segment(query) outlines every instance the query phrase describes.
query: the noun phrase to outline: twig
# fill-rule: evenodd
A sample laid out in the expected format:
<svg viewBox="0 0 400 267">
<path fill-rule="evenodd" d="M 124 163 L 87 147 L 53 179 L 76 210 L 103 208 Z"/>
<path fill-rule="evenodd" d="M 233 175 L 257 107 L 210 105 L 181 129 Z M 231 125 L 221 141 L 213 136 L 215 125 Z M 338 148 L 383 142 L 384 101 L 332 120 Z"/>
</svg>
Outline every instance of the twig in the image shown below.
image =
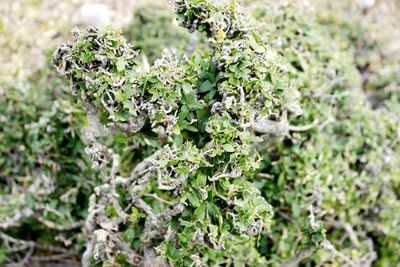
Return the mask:
<svg viewBox="0 0 400 267">
<path fill-rule="evenodd" d="M 289 126 L 289 131 L 298 132 L 304 132 L 310 130 L 314 128 L 319 124 L 319 120 L 318 119 L 316 120 L 312 123 L 308 125 L 301 126 L 297 126 L 289 125 L 288 128 Z"/>
<path fill-rule="evenodd" d="M 41 262 L 55 261 L 59 261 L 64 259 L 68 257 L 74 256 L 78 255 L 77 254 L 73 252 L 68 252 L 70 253 L 64 253 L 55 255 L 45 256 L 34 256 L 32 257 L 32 261 Z"/>
<path fill-rule="evenodd" d="M 329 220 L 329 225 L 330 225 L 336 228 L 343 228 L 347 232 L 350 239 L 355 248 L 359 248 L 361 245 L 358 239 L 357 235 L 354 231 L 351 225 L 347 223 L 340 221 L 335 221 L 331 220 L 330 222 Z"/>
<path fill-rule="evenodd" d="M 150 194 L 148 193 L 143 195 L 146 197 L 149 197 L 154 199 L 160 202 L 161 203 L 163 203 L 169 205 L 173 205 L 173 203 L 164 199 L 161 198 L 155 194 Z"/>
<path fill-rule="evenodd" d="M 0 220 L 0 229 L 7 229 L 13 227 L 18 226 L 21 220 L 27 218 L 31 217 L 34 213 L 33 210 L 32 210 L 28 208 L 25 208 L 21 210 L 15 210 L 15 211 L 14 215 L 10 218 L 10 217 L 3 221 Z"/>
<path fill-rule="evenodd" d="M 0 231 L 0 237 L 11 249 L 11 251 L 16 252 L 28 249 L 24 254 L 24 258 L 20 259 L 18 263 L 12 263 L 5 265 L 11 267 L 18 267 L 16 266 L 22 267 L 26 266 L 30 261 L 55 261 L 65 257 L 74 256 L 80 255 L 76 252 L 57 247 L 40 244 L 33 241 L 28 241 L 14 238 Z M 35 249 L 54 252 L 62 253 L 62 255 L 38 256 L 32 256 Z M 22 247 L 15 249 L 12 246 L 12 244 L 21 245 Z"/>
<path fill-rule="evenodd" d="M 320 245 L 321 245 L 322 248 L 329 252 L 334 256 L 337 256 L 347 263 L 349 265 L 353 267 L 357 267 L 358 266 L 356 262 L 355 262 L 346 255 L 343 253 L 337 250 L 336 249 L 332 244 L 331 242 L 327 240 L 323 240 Z"/>
<path fill-rule="evenodd" d="M 84 225 L 84 221 L 81 221 L 73 222 L 67 225 L 59 225 L 51 221 L 46 220 L 46 219 L 41 216 L 37 218 L 37 219 L 47 227 L 51 229 L 57 230 L 60 231 L 67 231 L 79 228 L 83 226 Z"/>
<path fill-rule="evenodd" d="M 140 175 L 148 169 L 148 167 L 149 167 L 154 164 L 154 163 L 161 155 L 163 150 L 161 149 L 158 150 L 148 157 L 141 162 L 133 169 L 127 182 L 129 184 L 136 180 L 140 178 Z"/>
<path fill-rule="evenodd" d="M 281 264 L 281 267 L 289 267 L 296 266 L 303 260 L 309 257 L 316 251 L 317 247 L 314 245 L 313 245 L 308 248 L 301 251 L 287 260 Z"/>
</svg>

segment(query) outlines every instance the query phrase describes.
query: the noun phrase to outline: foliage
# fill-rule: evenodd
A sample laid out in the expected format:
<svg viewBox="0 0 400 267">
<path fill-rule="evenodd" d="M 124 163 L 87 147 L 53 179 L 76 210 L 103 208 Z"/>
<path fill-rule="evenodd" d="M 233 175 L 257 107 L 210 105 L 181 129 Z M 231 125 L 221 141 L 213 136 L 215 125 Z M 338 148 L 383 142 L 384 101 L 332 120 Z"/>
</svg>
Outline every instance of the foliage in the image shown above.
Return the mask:
<svg viewBox="0 0 400 267">
<path fill-rule="evenodd" d="M 0 260 L 14 257 L 10 243 L 21 244 L 12 237 L 36 241 L 35 250 L 55 253 L 61 250 L 43 250 L 38 243 L 71 248 L 81 253 L 83 266 L 294 266 L 301 264 L 312 266 L 393 266 L 400 261 L 400 194 L 400 137 L 399 80 L 398 71 L 400 55 L 395 38 L 375 25 L 375 20 L 394 30 L 396 20 L 381 18 L 386 3 L 380 3 L 371 8 L 352 1 L 244 1 L 246 11 L 236 0 L 174 0 L 175 14 L 165 5 L 150 3 L 136 8 L 132 21 L 124 30 L 127 40 L 119 30 L 91 28 L 73 32 L 73 42 L 61 45 L 53 55 L 54 65 L 71 83 L 72 93 L 50 72 L 44 71 L 42 80 L 31 82 L 35 88 L 26 92 L 11 86 L 5 86 L 0 101 L 0 161 L 1 201 L 9 203 L 0 208 L 1 237 Z M 26 231 L 36 231 L 36 236 L 24 236 Z M 92 159 L 92 169 L 84 153 Z"/>
<path fill-rule="evenodd" d="M 134 251 L 124 251 L 127 258 L 144 263 L 157 261 L 173 263 L 178 266 L 186 266 L 192 264 L 253 264 L 257 261 L 257 254 L 254 250 L 254 238 L 269 224 L 272 213 L 270 205 L 261 197 L 260 193 L 250 181 L 258 165 L 258 157 L 252 146 L 259 140 L 254 133 L 255 122 L 285 106 L 284 79 L 280 79 L 283 68 L 278 61 L 278 56 L 264 45 L 255 31 L 248 31 L 234 18 L 241 15 L 232 1 L 229 11 L 224 11 L 229 19 L 217 29 L 220 17 L 211 22 L 210 17 L 219 14 L 226 6 L 205 2 L 198 7 L 196 3 L 189 4 L 189 9 L 194 9 L 202 32 L 206 31 L 213 49 L 209 52 L 196 53 L 189 59 L 178 59 L 174 54 L 166 54 L 147 71 L 135 68 L 137 54 L 116 31 L 107 29 L 102 31 L 92 29 L 75 35 L 75 43 L 61 46 L 54 56 L 56 66 L 72 81 L 74 90 L 89 111 L 93 108 L 108 127 L 119 132 L 145 139 L 149 131 L 158 134 L 162 146 L 157 162 L 140 174 L 134 169 L 129 178 L 112 181 L 117 174 L 115 154 L 102 155 L 99 150 L 106 150 L 92 138 L 93 159 L 99 163 L 105 157 L 113 158 L 111 173 L 103 177 L 103 186 L 123 191 L 124 199 L 112 200 L 114 213 L 88 215 L 96 218 L 91 227 L 95 236 L 90 241 L 95 260 L 108 260 L 105 252 L 109 244 L 104 244 L 103 239 L 117 239 L 117 243 L 121 242 L 117 229 L 123 229 L 124 233 L 133 229 L 138 232 L 134 237 L 141 241 Z M 98 199 L 92 208 L 104 204 L 109 193 L 105 191 L 105 195 L 98 194 Z M 185 4 L 176 2 L 177 14 L 186 14 Z M 271 134 L 282 134 L 274 129 L 264 129 L 259 125 L 256 130 Z M 189 28 L 194 26 L 183 18 L 182 24 Z M 108 221 L 114 225 L 111 229 L 101 225 Z M 129 204 L 133 205 L 132 213 L 125 210 Z M 135 216 L 139 211 L 141 219 Z M 116 257 L 120 251 L 114 251 Z M 103 166 L 107 170 L 107 162 Z"/>
<path fill-rule="evenodd" d="M 393 98 L 389 95 L 383 96 L 381 109 L 374 110 L 376 99 L 369 103 L 368 95 L 372 92 L 385 91 L 394 95 L 393 87 L 398 81 L 393 77 L 391 82 L 382 87 L 370 88 L 375 81 L 384 81 L 381 73 L 365 73 L 359 62 L 365 60 L 366 65 L 372 64 L 370 59 L 359 55 L 360 44 L 370 39 L 358 31 L 368 32 L 364 25 L 365 21 L 345 20 L 348 16 L 336 12 L 359 12 L 359 16 L 363 16 L 359 6 L 348 3 L 336 3 L 346 7 L 329 9 L 325 6 L 329 4 L 322 1 L 313 3 L 320 8 L 322 15 L 303 4 L 294 2 L 288 5 L 271 4 L 263 9 L 258 5 L 252 11 L 262 23 L 260 27 L 264 28 L 271 45 L 290 62 L 293 68 L 291 73 L 301 94 L 301 105 L 304 111 L 303 118 L 293 118 L 292 123 L 297 124 L 306 120 L 310 123 L 313 119 L 322 122 L 320 126 L 302 135 L 293 134 L 275 147 L 269 148 L 264 155 L 263 169 L 259 177 L 269 177 L 268 181 L 260 181 L 265 196 L 277 210 L 272 232 L 266 236 L 265 247 L 258 248 L 268 255 L 274 255 L 271 262 L 280 261 L 279 256 L 288 257 L 297 247 L 296 238 L 308 239 L 302 235 L 293 219 L 304 220 L 309 216 L 308 207 L 312 204 L 315 215 L 323 222 L 327 239 L 333 242 L 343 252 L 350 255 L 356 265 L 369 264 L 375 260 L 373 249 L 378 253 L 376 264 L 382 267 L 399 260 L 397 230 L 399 198 L 397 194 L 399 182 L 398 174 L 399 142 L 398 131 L 399 119 Z M 325 252 L 320 252 L 310 260 L 318 263 L 330 261 Z M 362 51 L 370 56 L 379 54 L 379 48 L 373 47 Z M 376 41 L 378 47 L 386 45 L 386 41 Z M 391 57 L 400 59 L 400 53 L 394 53 Z M 350 36 L 361 39 L 356 43 Z M 390 64 L 391 70 L 395 71 L 396 67 Z M 274 240 L 280 240 L 277 244 Z"/>
<path fill-rule="evenodd" d="M 1 120 L 0 131 L 0 181 L 1 185 L 0 198 L 1 205 L 0 212 L 0 228 L 25 239 L 39 242 L 44 245 L 65 246 L 75 250 L 80 250 L 83 241 L 80 230 L 87 215 L 88 197 L 93 188 L 96 181 L 96 171 L 92 170 L 90 163 L 84 151 L 85 146 L 80 134 L 80 130 L 85 123 L 85 119 L 81 110 L 71 105 L 69 100 L 68 89 L 63 82 L 54 75 L 54 71 L 44 70 L 35 77 L 35 82 L 30 83 L 33 88 L 19 88 L 9 85 L 0 86 L 0 116 Z"/>
</svg>

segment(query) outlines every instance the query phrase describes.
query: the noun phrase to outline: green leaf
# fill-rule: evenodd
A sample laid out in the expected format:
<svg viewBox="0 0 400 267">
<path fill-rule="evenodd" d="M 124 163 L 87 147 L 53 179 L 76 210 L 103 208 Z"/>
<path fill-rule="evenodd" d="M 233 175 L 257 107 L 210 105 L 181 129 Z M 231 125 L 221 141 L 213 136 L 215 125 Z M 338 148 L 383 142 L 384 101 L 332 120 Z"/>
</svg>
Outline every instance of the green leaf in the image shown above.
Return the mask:
<svg viewBox="0 0 400 267">
<path fill-rule="evenodd" d="M 226 152 L 230 152 L 231 153 L 235 152 L 235 148 L 230 144 L 225 144 L 223 147 Z"/>
<path fill-rule="evenodd" d="M 134 239 L 136 236 L 134 229 L 131 228 L 127 229 L 124 233 L 124 240 L 129 243 L 131 243 Z"/>
<path fill-rule="evenodd" d="M 117 62 L 116 63 L 117 71 L 119 72 L 123 72 L 121 71 L 125 70 L 126 64 L 127 64 L 125 60 L 123 58 L 119 58 Z"/>
<path fill-rule="evenodd" d="M 192 132 L 198 132 L 199 130 L 198 128 L 193 125 L 186 122 L 183 122 L 181 126 L 181 129 L 185 129 Z"/>
<path fill-rule="evenodd" d="M 283 171 L 279 176 L 277 184 L 279 189 L 282 190 L 284 186 L 285 180 L 285 174 Z"/>
<path fill-rule="evenodd" d="M 257 37 L 255 33 L 254 32 L 252 38 L 250 38 L 250 45 L 251 47 L 255 52 L 261 54 L 266 52 L 264 51 L 266 51 L 264 46 L 258 43 Z"/>
<path fill-rule="evenodd" d="M 195 93 L 191 93 L 189 94 L 185 94 L 183 99 L 185 104 L 186 104 L 189 109 L 199 109 L 203 107 L 203 105 L 202 104 L 198 102 L 197 95 Z"/>
<path fill-rule="evenodd" d="M 192 87 L 191 84 L 187 83 L 189 82 L 184 82 L 182 85 L 182 89 L 184 94 L 188 94 L 192 91 Z"/>
<path fill-rule="evenodd" d="M 194 192 L 189 192 L 187 195 L 188 199 L 192 206 L 197 207 L 201 206 L 200 205 L 200 201 L 197 197 L 196 194 L 192 193 Z"/>
<path fill-rule="evenodd" d="M 172 132 L 172 133 L 176 135 L 180 135 L 181 134 L 181 130 L 178 124 L 177 124 L 173 127 Z"/>
<path fill-rule="evenodd" d="M 123 92 L 119 91 L 118 90 L 115 94 L 116 99 L 121 102 L 124 102 L 126 100 Z"/>
<path fill-rule="evenodd" d="M 202 203 L 204 204 L 202 204 L 195 210 L 194 214 L 194 218 L 197 220 L 204 220 L 205 218 L 206 204 Z"/>
<path fill-rule="evenodd" d="M 200 172 L 197 176 L 196 181 L 197 185 L 201 187 L 205 187 L 207 182 L 207 176 L 205 174 L 201 173 Z"/>
<path fill-rule="evenodd" d="M 9 248 L 8 249 L 5 245 L 1 245 L 0 248 L 0 264 L 2 264 L 6 261 L 7 257 L 10 253 L 11 252 Z"/>
<path fill-rule="evenodd" d="M 203 82 L 202 82 L 200 86 L 199 91 L 201 93 L 208 92 L 212 89 L 214 85 L 208 80 L 207 80 Z"/>
<path fill-rule="evenodd" d="M 115 135 L 113 136 L 113 140 L 118 143 L 124 144 L 128 142 L 129 138 L 127 136 L 120 134 Z"/>
<path fill-rule="evenodd" d="M 218 208 L 214 203 L 210 202 L 207 205 L 207 209 L 210 215 L 211 214 L 213 217 L 218 218 L 219 213 L 220 215 Z"/>
<path fill-rule="evenodd" d="M 166 245 L 166 254 L 167 258 L 173 261 L 175 261 L 179 260 L 180 256 L 180 252 L 176 249 L 174 244 L 172 242 L 168 242 Z"/>
</svg>

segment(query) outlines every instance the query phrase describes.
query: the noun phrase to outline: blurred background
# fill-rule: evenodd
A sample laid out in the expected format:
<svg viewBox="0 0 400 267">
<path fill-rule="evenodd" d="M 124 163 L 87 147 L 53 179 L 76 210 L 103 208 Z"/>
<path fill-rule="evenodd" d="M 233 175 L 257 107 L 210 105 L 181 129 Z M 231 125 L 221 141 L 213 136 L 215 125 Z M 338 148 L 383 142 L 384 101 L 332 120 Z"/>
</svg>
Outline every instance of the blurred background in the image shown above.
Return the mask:
<svg viewBox="0 0 400 267">
<path fill-rule="evenodd" d="M 101 0 L 97 1 L 79 0 L 1 0 L 0 9 L 0 82 L 5 81 L 15 83 L 23 80 L 39 69 L 44 67 L 46 60 L 46 54 L 57 45 L 70 38 L 70 31 L 75 26 L 85 27 L 90 26 L 109 26 L 121 28 L 129 24 L 136 6 L 151 5 L 163 4 L 162 10 L 168 9 L 168 0 Z M 329 12 L 336 7 L 339 15 L 344 16 L 344 20 L 358 24 L 367 24 L 369 29 L 368 37 L 372 43 L 376 39 L 386 38 L 390 35 L 389 41 L 386 45 L 387 53 L 391 53 L 391 50 L 399 49 L 399 0 L 366 0 L 336 1 L 312 0 L 310 1 L 303 1 L 306 5 L 310 3 L 320 9 L 320 13 Z M 245 0 L 247 6 L 255 10 L 260 8 L 269 1 L 252 0 Z M 270 1 L 269 5 L 283 5 L 299 1 L 283 0 Z M 155 17 L 160 10 L 153 9 Z M 169 16 L 173 19 L 171 8 Z M 355 5 L 358 10 L 353 10 Z M 169 40 L 173 42 L 178 40 Z"/>
<path fill-rule="evenodd" d="M 64 41 L 70 38 L 70 32 L 73 27 L 79 25 L 83 27 L 91 25 L 103 26 L 108 25 L 116 27 L 121 27 L 129 22 L 131 17 L 133 8 L 138 1 L 110 0 L 106 0 L 95 2 L 83 0 L 1 0 L 0 6 L 0 81 L 14 82 L 23 80 L 39 69 L 43 68 L 46 63 L 46 55 L 48 51 Z"/>
</svg>

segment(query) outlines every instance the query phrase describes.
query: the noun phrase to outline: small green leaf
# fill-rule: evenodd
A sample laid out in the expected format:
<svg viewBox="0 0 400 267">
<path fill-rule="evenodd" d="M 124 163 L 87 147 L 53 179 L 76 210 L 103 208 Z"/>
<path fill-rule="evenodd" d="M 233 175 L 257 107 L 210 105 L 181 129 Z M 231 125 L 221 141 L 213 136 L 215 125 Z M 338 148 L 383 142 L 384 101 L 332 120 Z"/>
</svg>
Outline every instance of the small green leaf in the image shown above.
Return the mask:
<svg viewBox="0 0 400 267">
<path fill-rule="evenodd" d="M 179 260 L 180 256 L 180 252 L 176 249 L 174 244 L 172 242 L 168 242 L 166 245 L 166 254 L 167 258 L 173 261 L 175 261 Z"/>
<path fill-rule="evenodd" d="M 210 215 L 211 214 L 213 217 L 218 218 L 219 212 L 218 208 L 214 203 L 210 202 L 207 205 L 207 209 Z"/>
<path fill-rule="evenodd" d="M 131 243 L 134 239 L 136 237 L 135 232 L 132 228 L 127 229 L 124 233 L 124 240 L 127 242 Z"/>
<path fill-rule="evenodd" d="M 124 102 L 126 100 L 124 95 L 123 92 L 119 91 L 118 90 L 115 94 L 116 99 L 121 102 Z"/>
<path fill-rule="evenodd" d="M 279 189 L 282 190 L 284 186 L 285 180 L 285 174 L 283 171 L 279 176 L 277 184 Z"/>
<path fill-rule="evenodd" d="M 129 138 L 127 136 L 120 134 L 115 135 L 113 136 L 113 140 L 118 143 L 124 144 L 128 142 Z"/>
<path fill-rule="evenodd" d="M 206 186 L 207 178 L 207 176 L 205 174 L 201 173 L 200 172 L 197 176 L 197 177 L 196 181 L 197 185 L 202 187 Z"/>
<path fill-rule="evenodd" d="M 194 214 L 194 218 L 198 220 L 204 220 L 205 216 L 206 206 L 206 204 L 202 204 L 195 210 Z"/>
<path fill-rule="evenodd" d="M 192 132 L 197 132 L 200 130 L 194 126 L 193 125 L 186 122 L 184 122 L 183 124 L 182 122 L 181 129 L 185 129 Z"/>
<path fill-rule="evenodd" d="M 199 90 L 200 93 L 208 92 L 213 88 L 213 84 L 208 80 L 207 80 L 202 83 L 201 84 Z"/>
<path fill-rule="evenodd" d="M 200 206 L 200 202 L 196 195 L 197 194 L 192 193 L 194 192 L 189 192 L 187 195 L 189 201 L 192 206 L 196 207 Z"/>
<path fill-rule="evenodd" d="M 126 61 L 122 58 L 119 58 L 116 64 L 117 68 L 118 73 L 119 72 L 123 72 L 121 71 L 125 70 L 126 65 Z"/>
<path fill-rule="evenodd" d="M 235 148 L 230 144 L 225 144 L 223 147 L 225 151 L 231 153 L 235 152 Z"/>
<path fill-rule="evenodd" d="M 184 82 L 182 85 L 182 89 L 184 94 L 188 94 L 192 91 L 192 87 L 191 84 L 187 83 L 189 82 Z"/>
</svg>

